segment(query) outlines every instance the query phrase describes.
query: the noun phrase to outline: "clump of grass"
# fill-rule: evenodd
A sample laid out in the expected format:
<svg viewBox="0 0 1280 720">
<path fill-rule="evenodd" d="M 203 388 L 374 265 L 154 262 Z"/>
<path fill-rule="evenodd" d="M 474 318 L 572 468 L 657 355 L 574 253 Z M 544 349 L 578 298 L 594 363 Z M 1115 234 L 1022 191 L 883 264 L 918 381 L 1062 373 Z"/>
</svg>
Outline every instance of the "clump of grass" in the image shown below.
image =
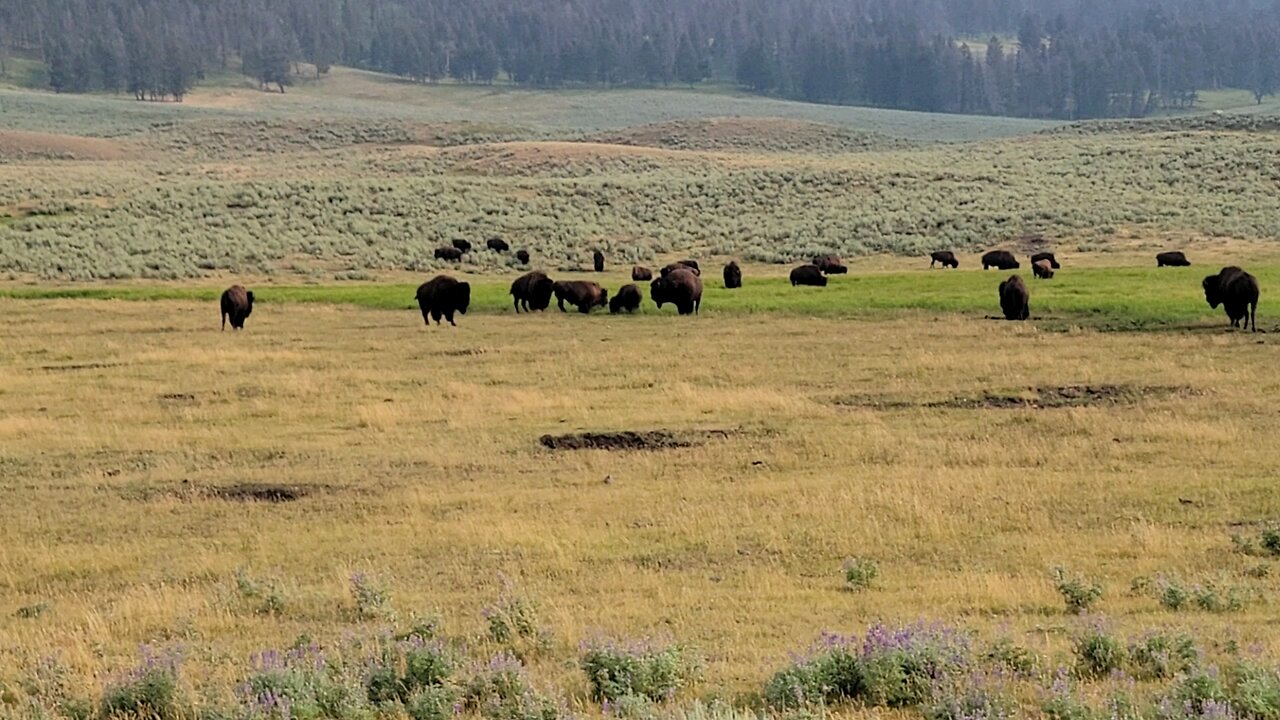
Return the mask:
<svg viewBox="0 0 1280 720">
<path fill-rule="evenodd" d="M 495 656 L 485 665 L 474 672 L 463 690 L 461 706 L 464 711 L 475 713 L 487 720 L 558 720 L 560 713 L 557 704 L 536 691 L 529 683 L 523 664 L 511 653 L 502 653 Z"/>
<path fill-rule="evenodd" d="M 1195 608 L 1207 612 L 1222 613 L 1239 611 L 1245 607 L 1245 590 L 1239 587 L 1216 582 L 1198 583 L 1189 587 L 1177 578 L 1161 577 L 1157 583 L 1157 599 L 1164 608 L 1173 611 Z"/>
<path fill-rule="evenodd" d="M 1112 634 L 1102 621 L 1090 622 L 1073 640 L 1072 648 L 1075 659 L 1075 671 L 1078 676 L 1085 678 L 1104 678 L 1124 667 L 1127 657 L 1125 646 L 1116 636 Z"/>
<path fill-rule="evenodd" d="M 1280 557 L 1280 526 L 1270 525 L 1260 530 L 1255 545 L 1255 539 L 1237 534 L 1231 536 L 1231 541 L 1237 552 L 1251 556 L 1274 557 Z"/>
<path fill-rule="evenodd" d="M 156 720 L 175 720 L 185 717 L 190 709 L 179 686 L 179 658 L 175 652 L 157 652 L 147 646 L 142 649 L 143 658 L 140 665 L 107 685 L 102 694 L 100 714 L 103 718 L 152 718 Z"/>
<path fill-rule="evenodd" d="M 1043 716 L 1049 720 L 1093 720 L 1095 715 L 1093 708 L 1080 696 L 1072 683 L 1069 671 L 1065 668 L 1060 668 L 1054 675 L 1050 686 L 1041 701 L 1039 706 Z"/>
<path fill-rule="evenodd" d="M 932 698 L 922 712 L 926 720 L 1003 720 L 1018 717 L 1019 713 L 1017 702 L 1003 677 L 979 671 L 963 677 L 947 678 L 935 686 Z"/>
<path fill-rule="evenodd" d="M 283 614 L 285 610 L 285 602 L 283 590 L 278 582 L 257 580 L 249 575 L 247 571 L 242 569 L 235 572 L 234 581 L 238 595 L 248 604 L 255 613 L 263 615 L 278 616 Z"/>
<path fill-rule="evenodd" d="M 1002 670 L 1014 676 L 1029 677 L 1035 673 L 1038 663 L 1036 655 L 1030 650 L 1015 643 L 1011 638 L 1003 637 L 995 641 L 982 656 L 982 660 L 988 665 Z"/>
<path fill-rule="evenodd" d="M 879 566 L 874 560 L 863 558 L 850 558 L 844 562 L 842 568 L 846 589 L 855 592 L 869 589 L 879 574 Z"/>
<path fill-rule="evenodd" d="M 377 707 L 396 704 L 407 707 L 412 704 L 429 704 L 443 701 L 452 697 L 449 686 L 456 664 L 452 654 L 442 642 L 412 635 L 405 639 L 383 642 L 376 657 L 366 663 L 365 686 L 369 701 Z"/>
<path fill-rule="evenodd" d="M 540 624 L 536 603 L 532 598 L 517 589 L 514 584 L 504 578 L 502 591 L 496 601 L 482 610 L 487 623 L 488 635 L 493 642 L 503 645 L 519 656 L 528 652 L 544 650 L 549 644 L 549 637 Z"/>
<path fill-rule="evenodd" d="M 1188 672 L 1199 664 L 1201 654 L 1193 639 L 1184 633 L 1175 634 L 1156 632 L 1130 643 L 1128 650 L 1129 661 L 1134 675 L 1139 680 L 1160 680 L 1172 678 L 1179 674 Z"/>
<path fill-rule="evenodd" d="M 251 717 L 273 720 L 288 720 L 292 718 L 333 718 L 360 717 L 370 714 L 371 708 L 367 699 L 367 689 L 361 681 L 343 672 L 345 667 L 340 658 L 332 658 L 315 643 L 294 646 L 286 651 L 266 650 L 252 656 L 250 674 L 237 690 L 244 712 Z"/>
<path fill-rule="evenodd" d="M 1103 595 L 1103 589 L 1101 585 L 1087 580 L 1081 576 L 1068 573 L 1065 568 L 1057 567 L 1051 572 L 1057 590 L 1062 597 L 1068 612 L 1074 614 L 1088 612 Z"/>
<path fill-rule="evenodd" d="M 391 598 L 388 589 L 376 578 L 362 572 L 355 572 L 350 577 L 350 589 L 355 608 L 355 613 L 358 618 L 364 620 L 386 620 L 394 618 L 394 611 L 391 605 Z"/>
<path fill-rule="evenodd" d="M 678 646 L 670 644 L 659 645 L 647 641 L 626 643 L 605 641 L 590 643 L 583 651 L 580 664 L 590 684 L 592 699 L 601 702 L 616 703 L 626 697 L 636 697 L 658 702 L 669 701 L 696 676 L 697 666 L 689 657 L 689 653 Z"/>
</svg>

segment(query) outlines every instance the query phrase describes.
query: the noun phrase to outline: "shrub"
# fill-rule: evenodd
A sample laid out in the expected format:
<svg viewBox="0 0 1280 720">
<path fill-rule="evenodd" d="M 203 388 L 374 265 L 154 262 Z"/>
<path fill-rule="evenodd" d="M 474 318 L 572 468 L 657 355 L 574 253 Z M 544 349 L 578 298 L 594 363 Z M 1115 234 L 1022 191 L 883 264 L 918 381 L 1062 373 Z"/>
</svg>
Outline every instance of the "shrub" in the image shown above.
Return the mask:
<svg viewBox="0 0 1280 720">
<path fill-rule="evenodd" d="M 1157 591 L 1160 604 L 1168 610 L 1178 611 L 1186 607 L 1191 598 L 1191 594 L 1178 580 L 1161 577 L 1157 582 Z"/>
<path fill-rule="evenodd" d="M 1054 680 L 1040 704 L 1041 713 L 1049 720 L 1092 720 L 1095 714 L 1091 706 L 1077 695 L 1070 681 L 1069 673 L 1063 667 L 1055 673 Z"/>
<path fill-rule="evenodd" d="M 1228 668 L 1229 688 L 1228 692 L 1231 706 L 1243 717 L 1258 720 L 1274 720 L 1280 717 L 1280 672 L 1272 668 L 1265 668 L 1253 662 L 1247 661 L 1240 661 Z"/>
<path fill-rule="evenodd" d="M 1018 676 L 1030 676 L 1036 671 L 1037 659 L 1033 652 L 1014 643 L 1012 639 L 1005 637 L 997 640 L 983 655 L 983 659 L 986 663 Z"/>
<path fill-rule="evenodd" d="M 858 591 L 869 589 L 879 573 L 878 564 L 872 560 L 860 558 L 852 558 L 844 562 L 843 569 L 846 590 Z"/>
<path fill-rule="evenodd" d="M 671 645 L 660 647 L 647 643 L 623 644 L 611 642 L 589 645 L 581 657 L 581 665 L 591 686 L 592 698 L 598 701 L 615 702 L 626 696 L 634 696 L 656 701 L 669 700 L 689 682 L 695 671 L 682 648 Z"/>
<path fill-rule="evenodd" d="M 394 614 L 391 605 L 390 592 L 376 579 L 362 572 L 358 572 L 351 575 L 350 580 L 350 588 L 355 607 L 357 617 L 364 620 L 390 619 Z"/>
<path fill-rule="evenodd" d="M 1119 640 L 1108 632 L 1101 623 L 1093 623 L 1073 640 L 1073 652 L 1076 659 L 1075 668 L 1077 675 L 1087 678 L 1098 678 L 1105 677 L 1124 666 L 1126 655 L 1125 648 Z"/>
<path fill-rule="evenodd" d="M 440 641 L 429 641 L 415 635 L 403 640 L 383 642 L 377 657 L 367 663 L 364 683 L 369 701 L 375 704 L 382 704 L 394 702 L 407 703 L 412 695 L 429 688 L 442 687 L 449 681 L 456 664 L 447 649 Z"/>
<path fill-rule="evenodd" d="M 1065 568 L 1059 567 L 1054 569 L 1053 573 L 1056 589 L 1063 598 L 1067 611 L 1074 614 L 1078 614 L 1089 611 L 1092 606 L 1103 596 L 1103 588 L 1096 583 L 1091 582 L 1078 575 L 1069 575 Z"/>
<path fill-rule="evenodd" d="M 1170 679 L 1179 674 L 1188 672 L 1199 663 L 1200 653 L 1191 637 L 1184 634 L 1171 635 L 1162 633 L 1154 633 L 1130 644 L 1128 652 L 1129 658 L 1135 677 L 1142 680 Z"/>
<path fill-rule="evenodd" d="M 523 666 L 517 658 L 509 653 L 503 653 L 492 658 L 487 665 L 474 673 L 465 686 L 462 699 L 462 709 L 476 713 L 488 720 L 557 720 L 559 712 L 555 704 L 535 691 L 528 683 Z"/>
<path fill-rule="evenodd" d="M 534 650 L 546 646 L 547 638 L 539 623 L 536 605 L 529 597 L 516 591 L 512 584 L 504 580 L 504 587 L 496 602 L 483 610 L 483 614 L 487 622 L 489 637 L 495 642 L 506 645 L 518 654 L 532 645 Z"/>
<path fill-rule="evenodd" d="M 1192 599 L 1197 608 L 1209 612 L 1232 612 L 1241 610 L 1244 605 L 1242 593 L 1239 588 L 1222 586 L 1212 583 L 1195 586 L 1192 591 Z"/>
<path fill-rule="evenodd" d="M 980 673 L 974 673 L 967 677 L 957 678 L 942 682 L 935 688 L 932 699 L 924 713 L 926 720 L 1000 720 L 1017 717 L 1017 704 L 999 678 Z"/>
<path fill-rule="evenodd" d="M 1159 704 L 1156 712 L 1159 717 L 1165 719 L 1194 717 L 1199 718 L 1219 717 L 1223 712 L 1228 716 L 1234 715 L 1229 708 L 1226 691 L 1215 668 L 1195 668 L 1174 684 Z"/>
<path fill-rule="evenodd" d="M 341 662 L 330 664 L 324 652 L 316 644 L 291 648 L 287 651 L 267 650 L 252 656 L 249 676 L 237 691 L 249 717 L 285 720 L 292 718 L 362 718 L 371 714 L 365 687 L 359 682 L 343 675 Z"/>
<path fill-rule="evenodd" d="M 405 704 L 406 714 L 413 720 L 446 720 L 454 715 L 457 710 L 457 695 L 453 689 L 439 685 L 422 688 L 410 695 Z"/>
<path fill-rule="evenodd" d="M 237 591 L 242 599 L 249 602 L 255 613 L 265 615 L 278 616 L 283 614 L 285 607 L 284 594 L 278 583 L 258 581 L 251 577 L 243 570 L 238 570 L 234 577 Z"/>
<path fill-rule="evenodd" d="M 160 720 L 182 717 L 186 711 L 178 682 L 179 668 L 178 656 L 171 653 L 156 654 L 149 648 L 143 647 L 143 663 L 107 686 L 103 693 L 101 713 L 105 718 L 153 718 Z"/>
</svg>

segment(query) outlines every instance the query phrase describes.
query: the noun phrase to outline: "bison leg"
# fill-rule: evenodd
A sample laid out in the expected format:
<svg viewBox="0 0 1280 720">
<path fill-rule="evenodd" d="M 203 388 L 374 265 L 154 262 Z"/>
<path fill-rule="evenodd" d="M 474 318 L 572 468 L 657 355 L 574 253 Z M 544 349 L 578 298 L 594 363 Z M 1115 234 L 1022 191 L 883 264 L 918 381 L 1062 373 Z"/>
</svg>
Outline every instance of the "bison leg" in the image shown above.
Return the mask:
<svg viewBox="0 0 1280 720">
<path fill-rule="evenodd" d="M 513 305 L 516 313 L 519 314 L 521 310 L 520 299 L 513 296 Z"/>
<path fill-rule="evenodd" d="M 451 326 L 456 326 L 454 319 L 454 311 L 452 308 L 445 310 L 445 318 L 447 319 Z"/>
<path fill-rule="evenodd" d="M 1249 304 L 1249 315 L 1246 319 L 1246 328 L 1251 321 L 1252 327 L 1252 332 L 1257 332 L 1256 321 L 1256 302 Z"/>
<path fill-rule="evenodd" d="M 221 315 L 221 330 L 225 332 L 227 321 L 227 314 L 224 310 Z"/>
<path fill-rule="evenodd" d="M 430 311 L 431 313 L 431 318 L 434 319 L 437 325 L 440 325 L 441 318 L 443 314 L 441 310 L 434 308 Z"/>
<path fill-rule="evenodd" d="M 564 299 L 565 298 L 561 297 L 557 299 L 557 304 L 561 312 L 566 312 L 564 303 Z"/>
<path fill-rule="evenodd" d="M 592 304 L 585 302 L 578 305 L 578 311 L 582 314 L 589 314 L 592 308 Z"/>
</svg>

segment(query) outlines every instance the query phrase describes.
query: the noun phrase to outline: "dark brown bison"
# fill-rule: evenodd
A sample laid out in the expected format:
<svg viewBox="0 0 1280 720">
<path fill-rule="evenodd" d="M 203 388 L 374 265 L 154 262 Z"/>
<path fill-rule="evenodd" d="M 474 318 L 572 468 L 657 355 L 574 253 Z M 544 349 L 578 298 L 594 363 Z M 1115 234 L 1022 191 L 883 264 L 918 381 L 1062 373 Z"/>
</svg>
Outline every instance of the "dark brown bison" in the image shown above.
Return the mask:
<svg viewBox="0 0 1280 720">
<path fill-rule="evenodd" d="M 826 255 L 813 257 L 812 265 L 816 266 L 823 274 L 847 274 L 847 268 L 843 263 L 840 257 L 835 255 Z"/>
<path fill-rule="evenodd" d="M 637 265 L 633 267 L 631 274 L 632 280 L 638 282 L 646 282 L 652 280 L 653 274 L 649 268 Z"/>
<path fill-rule="evenodd" d="M 513 298 L 513 304 L 518 314 L 523 308 L 525 312 L 546 310 L 549 306 L 553 291 L 554 282 L 543 272 L 539 271 L 533 271 L 520 276 L 512 284 L 510 292 Z"/>
<path fill-rule="evenodd" d="M 224 332 L 229 317 L 233 330 L 243 329 L 244 322 L 252 313 L 254 301 L 254 292 L 246 290 L 242 285 L 235 285 L 225 290 L 221 296 L 220 303 L 222 322 L 222 328 Z"/>
<path fill-rule="evenodd" d="M 696 261 L 687 259 L 674 262 L 664 267 L 660 270 L 660 276 L 665 277 L 675 270 L 686 269 L 692 271 L 695 275 L 700 276 L 700 268 Z"/>
<path fill-rule="evenodd" d="M 487 248 L 496 252 L 508 252 L 510 249 L 509 244 L 503 239 L 496 237 L 487 238 L 486 244 Z"/>
<path fill-rule="evenodd" d="M 1171 251 L 1157 254 L 1156 258 L 1157 262 L 1157 267 L 1186 267 L 1192 265 L 1182 251 Z"/>
<path fill-rule="evenodd" d="M 642 296 L 638 287 L 634 284 L 626 284 L 620 288 L 618 292 L 609 301 L 609 305 L 610 313 L 615 314 L 625 311 L 631 313 L 639 309 L 642 300 Z"/>
<path fill-rule="evenodd" d="M 1215 309 L 1222 303 L 1233 327 L 1240 327 L 1242 318 L 1244 322 L 1244 329 L 1249 329 L 1252 322 L 1252 329 L 1256 333 L 1256 309 L 1259 298 L 1259 287 L 1255 277 L 1236 266 L 1223 267 L 1219 274 L 1205 277 L 1202 284 L 1208 304 Z"/>
<path fill-rule="evenodd" d="M 472 244 L 468 241 L 464 239 L 453 239 L 451 242 L 452 246 L 458 250 L 464 253 L 470 252 L 472 249 Z"/>
<path fill-rule="evenodd" d="M 666 303 L 675 304 L 680 316 L 699 312 L 703 286 L 699 275 L 691 268 L 686 267 L 673 270 L 667 274 L 652 281 L 651 286 L 651 297 L 659 309 Z"/>
<path fill-rule="evenodd" d="M 463 253 L 462 251 L 454 247 L 439 247 L 434 252 L 434 258 L 439 259 L 456 262 L 461 260 Z"/>
<path fill-rule="evenodd" d="M 531 259 L 527 250 L 522 249 L 516 252 L 516 257 L 519 263 L 527 265 Z"/>
<path fill-rule="evenodd" d="M 605 258 L 603 253 L 599 250 L 595 250 L 593 253 L 593 264 L 595 272 L 603 272 L 605 267 Z"/>
<path fill-rule="evenodd" d="M 736 289 L 742 287 L 742 273 L 740 268 L 736 261 L 731 261 L 725 265 L 723 270 L 724 284 L 726 289 Z"/>
<path fill-rule="evenodd" d="M 1020 276 L 1012 275 L 999 284 L 999 295 L 1001 308 L 1006 320 L 1027 320 L 1029 316 L 1029 292 L 1024 282 Z"/>
<path fill-rule="evenodd" d="M 982 264 L 984 270 L 994 267 L 1001 270 L 1017 269 L 1021 265 L 1010 252 L 1002 250 L 995 250 L 987 253 L 982 256 Z"/>
<path fill-rule="evenodd" d="M 1060 265 L 1053 252 L 1039 252 L 1030 256 L 1030 260 L 1033 266 L 1038 262 L 1043 261 L 1047 261 L 1053 270 L 1060 269 Z"/>
<path fill-rule="evenodd" d="M 814 286 L 827 286 L 828 280 L 816 265 L 808 264 L 799 266 L 793 269 L 790 274 L 790 281 L 793 286 L 801 285 Z"/>
<path fill-rule="evenodd" d="M 455 313 L 466 314 L 470 301 L 470 284 L 445 275 L 439 275 L 423 284 L 417 289 L 416 298 L 425 323 L 429 326 L 432 318 L 439 325 L 442 316 L 448 320 L 451 326 L 456 325 L 454 318 Z"/>
<path fill-rule="evenodd" d="M 1054 276 L 1054 270 L 1049 260 L 1042 259 L 1032 263 L 1033 276 L 1038 279 L 1052 279 Z"/>
<path fill-rule="evenodd" d="M 567 313 L 565 306 L 566 302 L 577 307 L 579 311 L 584 314 L 589 313 L 594 306 L 604 307 L 608 303 L 608 293 L 598 283 L 590 281 L 556 281 L 553 285 L 553 292 L 560 310 Z"/>
<path fill-rule="evenodd" d="M 958 261 L 952 251 L 936 251 L 931 254 L 931 259 L 930 268 L 934 267 L 935 263 L 939 263 L 945 268 L 958 268 Z"/>
</svg>

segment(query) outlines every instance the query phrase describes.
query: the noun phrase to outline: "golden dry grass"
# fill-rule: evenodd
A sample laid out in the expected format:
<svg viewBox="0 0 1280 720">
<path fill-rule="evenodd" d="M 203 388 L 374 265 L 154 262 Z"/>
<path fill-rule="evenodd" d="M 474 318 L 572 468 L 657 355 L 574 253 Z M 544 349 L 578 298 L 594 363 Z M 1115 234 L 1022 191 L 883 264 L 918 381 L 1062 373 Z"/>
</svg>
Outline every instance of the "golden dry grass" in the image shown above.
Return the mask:
<svg viewBox="0 0 1280 720">
<path fill-rule="evenodd" d="M 1057 563 L 1105 582 L 1102 609 L 1128 631 L 1174 623 L 1276 648 L 1272 580 L 1245 579 L 1241 572 L 1258 561 L 1230 552 L 1229 536 L 1278 515 L 1274 348 L 1270 338 L 1226 333 L 1048 333 L 1028 325 L 908 313 L 885 319 L 838 320 L 792 317 L 464 316 L 460 328 L 423 330 L 416 314 L 319 305 L 261 307 L 244 333 L 218 333 L 210 306 L 168 302 L 0 301 L 0 638 L 0 678 L 43 654 L 59 653 L 84 682 L 130 663 L 140 643 L 179 641 L 193 647 L 201 681 L 225 681 L 256 649 L 287 644 L 300 634 L 337 640 L 353 623 L 347 577 L 368 570 L 388 583 L 400 613 L 440 611 L 451 634 L 475 636 L 505 574 L 537 600 L 556 647 L 537 664 L 538 676 L 580 699 L 584 691 L 572 649 L 595 634 L 665 635 L 696 646 L 708 660 L 703 692 L 746 693 L 823 629 L 856 630 L 875 619 L 941 618 L 989 633 L 1005 627 L 1036 648 L 1057 651 L 1071 626 L 1047 574 Z M 1120 405 L 1044 410 L 859 407 L 860 401 L 887 398 L 915 403 L 1074 383 L 1185 387 L 1193 391 Z M 1238 615 L 1171 614 L 1127 590 L 1132 578 L 1162 573 L 1248 584 L 1261 595 Z M 736 430 L 699 447 L 655 452 L 549 452 L 536 442 L 543 433 L 654 428 Z M 287 608 L 280 618 L 257 616 L 235 594 L 236 570 L 281 582 Z M 285 484 L 313 491 L 292 504 L 217 500 L 211 490 L 243 483 Z M 849 555 L 877 559 L 882 574 L 871 592 L 843 592 L 839 565 Z M 48 603 L 38 619 L 15 617 L 18 607 Z"/>
</svg>

